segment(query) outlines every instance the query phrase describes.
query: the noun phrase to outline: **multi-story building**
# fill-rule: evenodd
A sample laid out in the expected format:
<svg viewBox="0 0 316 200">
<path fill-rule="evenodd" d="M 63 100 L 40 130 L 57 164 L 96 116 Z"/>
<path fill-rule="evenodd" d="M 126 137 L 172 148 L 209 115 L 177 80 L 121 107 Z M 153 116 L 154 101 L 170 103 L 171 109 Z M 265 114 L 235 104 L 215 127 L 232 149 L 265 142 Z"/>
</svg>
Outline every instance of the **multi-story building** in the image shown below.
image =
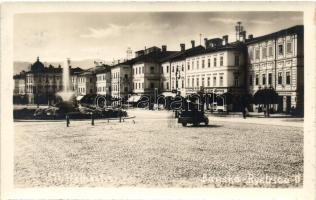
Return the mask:
<svg viewBox="0 0 316 200">
<path fill-rule="evenodd" d="M 49 104 L 55 101 L 54 97 L 57 92 L 63 89 L 62 82 L 62 76 L 61 78 L 62 70 L 60 65 L 57 69 L 51 65 L 45 68 L 44 64 L 39 61 L 38 57 L 37 60 L 31 67 L 30 71 L 26 72 L 25 81 L 25 88 L 26 94 L 28 98 L 28 102 L 31 104 L 40 104 L 47 103 Z"/>
<path fill-rule="evenodd" d="M 130 61 L 133 61 L 132 68 L 132 73 L 133 77 L 132 79 L 133 93 L 139 95 L 153 95 L 156 89 L 157 92 L 161 92 L 161 69 L 160 60 L 171 55 L 177 53 L 174 51 L 167 51 L 167 46 L 163 45 L 161 49 L 157 47 L 153 47 L 143 50 L 136 52 L 136 57 Z"/>
<path fill-rule="evenodd" d="M 129 95 L 135 94 L 139 97 L 143 95 L 151 95 L 156 91 L 160 93 L 180 93 L 183 97 L 201 91 L 220 95 L 226 93 L 238 95 L 248 93 L 253 95 L 259 90 L 265 88 L 274 88 L 281 97 L 278 104 L 273 106 L 278 110 L 287 112 L 294 109 L 302 112 L 303 106 L 304 88 L 304 77 L 303 26 L 296 26 L 259 37 L 250 36 L 246 39 L 246 31 L 240 32 L 241 36 L 237 41 L 229 43 L 227 35 L 220 38 L 204 39 L 204 47 L 200 45 L 196 47 L 194 41 L 191 41 L 192 47 L 186 50 L 184 44 L 180 44 L 181 51 L 167 51 L 167 46 L 163 45 L 161 49 L 156 46 L 135 52 L 135 58 L 109 66 L 104 65 L 86 70 L 70 67 L 71 87 L 76 95 L 96 94 L 109 95 L 127 99 Z M 29 103 L 37 103 L 50 102 L 58 91 L 63 90 L 62 71 L 61 65 L 56 68 L 50 65 L 46 67 L 38 60 L 32 64 L 29 71 L 14 76 L 15 86 L 13 95 L 21 95 L 26 94 Z"/>
<path fill-rule="evenodd" d="M 168 92 L 177 92 L 184 96 L 186 95 L 185 86 L 186 85 L 185 74 L 186 69 L 185 68 L 186 63 L 185 62 L 186 57 L 195 54 L 199 53 L 204 51 L 206 49 L 204 47 L 200 45 L 196 47 L 195 46 L 195 42 L 192 40 L 191 42 L 192 46 L 191 48 L 186 50 L 184 44 L 180 44 L 180 48 L 181 48 L 180 52 L 175 53 L 161 60 L 161 67 L 162 71 L 161 76 L 161 89 L 164 94 L 169 95 L 171 94 Z"/>
<path fill-rule="evenodd" d="M 43 63 L 39 61 L 39 58 L 37 58 L 37 61 L 31 65 L 30 70 L 24 73 L 22 77 L 20 74 L 18 81 L 19 80 L 18 86 L 19 90 L 19 94 L 27 94 L 28 103 L 33 104 L 49 104 L 54 103 L 56 99 L 55 94 L 63 89 L 62 77 L 62 73 L 63 69 L 59 65 L 57 68 L 51 65 L 45 67 Z M 78 73 L 82 72 L 82 68 L 72 68 L 69 65 L 69 69 L 71 77 L 71 82 L 72 88 L 75 92 L 77 90 L 76 83 L 77 82 L 76 78 Z"/>
<path fill-rule="evenodd" d="M 20 72 L 22 73 L 16 75 L 12 78 L 14 78 L 14 95 L 24 95 L 25 93 L 25 75 L 26 77 L 25 71 Z"/>
<path fill-rule="evenodd" d="M 98 67 L 102 69 L 96 71 L 96 84 L 97 94 L 104 95 L 111 95 L 111 71 L 110 66 L 104 66 L 106 65 Z"/>
<path fill-rule="evenodd" d="M 78 85 L 78 95 L 96 94 L 96 78 L 95 73 L 93 69 L 94 68 L 89 68 L 91 69 L 86 70 L 78 75 L 77 79 Z"/>
<path fill-rule="evenodd" d="M 132 90 L 131 81 L 132 83 L 131 74 L 131 62 L 129 61 L 125 61 L 125 62 L 117 64 L 111 67 L 111 96 L 115 98 L 122 98 L 126 99 L 131 92 Z"/>
<path fill-rule="evenodd" d="M 251 94 L 255 94 L 260 89 L 273 87 L 281 97 L 280 101 L 274 108 L 280 111 L 288 112 L 293 108 L 298 110 L 299 112 L 303 110 L 304 84 L 304 67 L 303 26 L 296 26 L 282 30 L 266 35 L 254 38 L 251 36 L 246 42 L 248 51 L 247 80 L 247 89 Z"/>
<path fill-rule="evenodd" d="M 228 43 L 228 36 L 223 36 L 223 39 L 217 38 L 209 40 L 205 38 L 205 50 L 194 54 L 188 55 L 185 60 L 186 65 L 185 69 L 186 69 L 185 77 L 186 81 L 186 94 L 196 93 L 203 88 L 204 92 L 206 93 L 223 94 L 227 92 L 238 94 L 244 92 L 245 83 L 244 78 L 244 71 L 246 62 L 244 58 L 245 56 L 245 46 L 243 42 L 236 41 L 232 43 Z"/>
</svg>

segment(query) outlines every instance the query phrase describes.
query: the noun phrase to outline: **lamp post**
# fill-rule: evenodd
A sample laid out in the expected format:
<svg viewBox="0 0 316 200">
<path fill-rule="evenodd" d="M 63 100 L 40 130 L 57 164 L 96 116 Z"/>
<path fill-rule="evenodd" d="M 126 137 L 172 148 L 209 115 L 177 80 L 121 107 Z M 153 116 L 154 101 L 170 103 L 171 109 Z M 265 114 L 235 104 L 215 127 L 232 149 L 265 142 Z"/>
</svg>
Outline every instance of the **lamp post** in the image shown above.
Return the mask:
<svg viewBox="0 0 316 200">
<path fill-rule="evenodd" d="M 178 66 L 176 68 L 176 76 L 175 74 L 176 78 L 176 87 L 177 95 L 179 91 L 178 90 L 178 81 L 181 77 Z"/>
</svg>

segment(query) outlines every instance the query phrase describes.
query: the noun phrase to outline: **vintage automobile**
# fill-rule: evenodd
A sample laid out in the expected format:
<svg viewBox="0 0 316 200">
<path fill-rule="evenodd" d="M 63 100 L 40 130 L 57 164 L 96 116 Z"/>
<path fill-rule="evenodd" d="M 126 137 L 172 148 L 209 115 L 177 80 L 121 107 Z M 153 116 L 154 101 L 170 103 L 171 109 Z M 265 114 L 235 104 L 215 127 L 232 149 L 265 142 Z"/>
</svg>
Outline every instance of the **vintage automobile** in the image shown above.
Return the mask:
<svg viewBox="0 0 316 200">
<path fill-rule="evenodd" d="M 180 123 L 184 126 L 186 126 L 188 124 L 193 124 L 193 126 L 197 126 L 201 123 L 203 123 L 207 126 L 209 122 L 208 118 L 204 114 L 204 112 L 195 110 L 191 110 L 187 111 L 181 111 L 179 114 L 178 119 L 178 123 Z"/>
</svg>

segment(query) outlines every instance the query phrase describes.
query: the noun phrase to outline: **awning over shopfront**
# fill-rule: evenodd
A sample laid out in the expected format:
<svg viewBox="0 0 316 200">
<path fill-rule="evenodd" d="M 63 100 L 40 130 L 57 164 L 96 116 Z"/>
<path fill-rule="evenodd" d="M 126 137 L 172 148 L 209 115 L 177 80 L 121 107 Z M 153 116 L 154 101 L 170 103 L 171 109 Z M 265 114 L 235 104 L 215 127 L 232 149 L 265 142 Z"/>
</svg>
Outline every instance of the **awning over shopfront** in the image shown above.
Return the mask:
<svg viewBox="0 0 316 200">
<path fill-rule="evenodd" d="M 137 95 L 132 95 L 134 96 L 130 96 L 128 100 L 128 102 L 133 103 L 134 102 L 138 102 L 140 100 L 141 96 Z"/>
</svg>

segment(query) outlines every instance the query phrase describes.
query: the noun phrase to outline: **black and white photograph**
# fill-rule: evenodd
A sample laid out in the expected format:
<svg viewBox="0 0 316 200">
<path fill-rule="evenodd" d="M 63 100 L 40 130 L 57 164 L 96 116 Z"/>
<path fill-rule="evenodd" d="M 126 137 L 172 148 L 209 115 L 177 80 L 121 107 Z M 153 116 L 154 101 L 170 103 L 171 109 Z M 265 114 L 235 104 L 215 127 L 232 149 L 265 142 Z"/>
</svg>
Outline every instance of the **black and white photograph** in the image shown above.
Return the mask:
<svg viewBox="0 0 316 200">
<path fill-rule="evenodd" d="M 192 189 L 196 188 L 211 189 L 303 189 L 306 176 L 306 156 L 305 147 L 306 116 L 312 108 L 306 106 L 306 98 L 310 98 L 306 85 L 307 64 L 305 54 L 314 49 L 307 45 L 306 30 L 310 30 L 304 23 L 304 12 L 300 10 L 242 11 L 197 11 L 163 11 L 91 11 L 87 10 L 83 12 L 60 11 L 46 12 L 23 12 L 12 15 L 12 62 L 9 76 L 13 87 L 6 88 L 2 79 L 1 84 L 5 88 L 6 96 L 12 103 L 10 115 L 12 119 L 12 167 L 13 187 L 18 189 L 43 188 L 173 188 Z M 0 107 L 7 107 L 2 102 Z"/>
</svg>

